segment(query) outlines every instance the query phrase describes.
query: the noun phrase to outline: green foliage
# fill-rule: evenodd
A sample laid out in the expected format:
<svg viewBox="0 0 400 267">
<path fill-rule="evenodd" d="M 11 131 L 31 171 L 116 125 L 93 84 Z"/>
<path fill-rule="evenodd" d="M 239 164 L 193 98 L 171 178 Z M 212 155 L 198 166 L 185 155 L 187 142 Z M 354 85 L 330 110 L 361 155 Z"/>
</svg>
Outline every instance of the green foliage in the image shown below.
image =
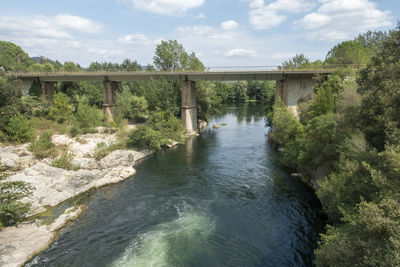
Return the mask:
<svg viewBox="0 0 400 267">
<path fill-rule="evenodd" d="M 400 81 L 398 73 L 400 72 L 400 26 L 395 30 L 391 31 L 388 36 L 380 34 L 376 36 L 369 34 L 364 41 L 363 45 L 369 49 L 369 45 L 379 51 L 372 59 L 366 69 L 361 71 L 358 79 L 359 91 L 362 97 L 355 92 L 354 86 L 346 87 L 343 93 L 339 94 L 336 108 L 338 113 L 336 117 L 341 132 L 349 136 L 338 144 L 338 151 L 341 155 L 337 169 L 323 181 L 317 193 L 333 225 L 329 227 L 326 233 L 321 235 L 320 247 L 316 251 L 316 266 L 399 266 L 400 235 L 399 212 L 400 173 L 399 102 Z M 348 134 L 357 127 L 360 131 Z"/>
<path fill-rule="evenodd" d="M 55 145 L 51 140 L 52 134 L 48 132 L 44 132 L 40 135 L 39 139 L 31 143 L 29 147 L 29 151 L 30 151 L 34 154 L 36 158 L 41 159 L 48 157 L 52 155 L 53 156 L 56 154 Z"/>
<path fill-rule="evenodd" d="M 184 132 L 180 120 L 174 117 L 169 115 L 162 112 L 158 112 L 151 115 L 148 121 L 148 125 L 140 125 L 129 134 L 129 139 L 127 145 L 129 148 L 144 149 L 159 150 L 163 147 L 169 145 L 174 141 L 180 142 L 184 140 Z"/>
<path fill-rule="evenodd" d="M 0 224 L 6 226 L 12 225 L 21 221 L 25 218 L 25 216 L 29 211 L 31 207 L 31 203 L 24 203 L 19 200 L 30 195 L 33 189 L 29 184 L 19 181 L 15 182 L 8 182 L 0 183 Z"/>
<path fill-rule="evenodd" d="M 316 95 L 315 100 L 314 100 L 310 109 L 311 114 L 309 114 L 313 117 L 316 117 L 330 113 L 333 113 L 335 110 L 335 100 L 331 88 L 327 87 L 329 88 L 324 89 L 320 89 Z"/>
<path fill-rule="evenodd" d="M 129 136 L 129 140 L 127 144 L 129 148 L 144 149 L 156 150 L 156 151 L 161 149 L 161 145 L 165 144 L 165 140 L 162 136 L 160 132 L 155 130 L 148 126 L 143 125 L 139 125 L 136 129 L 132 130 L 132 131 Z"/>
<path fill-rule="evenodd" d="M 180 84 L 176 84 L 169 82 L 165 80 L 154 80 L 149 82 L 131 83 L 127 85 L 135 96 L 142 97 L 146 99 L 149 111 L 153 111 L 162 110 L 167 113 L 177 116 L 180 114 L 181 95 L 181 91 Z"/>
<path fill-rule="evenodd" d="M 75 119 L 77 127 L 79 128 L 82 133 L 84 133 L 93 132 L 95 127 L 101 125 L 102 121 L 102 112 L 95 107 L 89 105 L 85 99 L 82 99 L 79 103 L 77 107 L 77 111 L 75 115 Z"/>
<path fill-rule="evenodd" d="M 25 116 L 18 113 L 12 117 L 9 122 L 6 128 L 5 127 L 5 131 L 7 135 L 7 140 L 14 143 L 22 143 L 31 141 L 33 137 L 33 129 L 31 125 L 29 120 Z"/>
<path fill-rule="evenodd" d="M 322 239 L 320 243 L 320 248 L 315 251 L 317 266 L 336 266 L 340 267 L 353 266 L 400 266 L 400 257 L 398 253 L 400 250 L 400 238 L 399 234 L 400 230 L 400 212 L 398 208 L 400 204 L 396 198 L 388 197 L 377 203 L 362 201 L 358 206 L 354 213 L 345 214 L 343 220 L 344 224 L 337 227 L 329 227 L 326 234 L 321 235 Z"/>
<path fill-rule="evenodd" d="M 161 44 L 157 45 L 154 58 L 153 57 L 155 67 L 162 71 L 178 71 L 187 70 L 200 71 L 204 71 L 205 67 L 193 52 L 191 55 L 188 54 L 180 43 L 175 40 L 170 40 L 168 41 L 162 41 Z"/>
<path fill-rule="evenodd" d="M 351 41 L 345 41 L 337 45 L 329 51 L 327 55 L 325 60 L 327 64 L 333 64 L 348 65 L 346 64 L 357 65 L 364 64 L 368 63 L 369 58 L 369 54 L 367 49 L 357 40 Z"/>
<path fill-rule="evenodd" d="M 112 152 L 114 151 L 122 148 L 122 145 L 119 143 L 115 143 L 107 144 L 104 142 L 99 142 L 101 143 L 97 143 L 94 156 L 97 160 L 100 160 L 108 155 Z"/>
<path fill-rule="evenodd" d="M 400 142 L 400 108 L 399 102 L 400 96 L 400 77 L 398 74 L 400 71 L 400 50 L 399 46 L 400 38 L 400 30 L 396 29 L 391 31 L 388 38 L 383 42 L 381 51 L 374 57 L 369 65 L 361 71 L 357 81 L 359 85 L 359 92 L 363 97 L 360 112 L 360 121 L 362 129 L 366 136 L 368 143 L 380 151 L 384 149 L 385 145 L 396 144 Z"/>
<path fill-rule="evenodd" d="M 337 159 L 336 134 L 336 123 L 333 118 L 333 113 L 319 116 L 311 120 L 304 128 L 304 138 L 301 140 L 302 146 L 299 157 L 299 168 L 306 173 L 311 174 L 320 166 L 326 166 L 326 168 L 332 169 Z"/>
<path fill-rule="evenodd" d="M 76 170 L 79 168 L 72 163 L 73 159 L 73 154 L 69 153 L 65 152 L 67 153 L 64 153 L 58 158 L 51 163 L 51 166 L 54 167 L 63 169 L 68 170 Z"/>
<path fill-rule="evenodd" d="M 0 41 L 0 69 L 2 68 L 7 71 L 23 71 L 27 70 L 30 65 L 35 62 L 18 46 L 12 43 L 4 41 Z"/>
<path fill-rule="evenodd" d="M 53 103 L 50 108 L 49 115 L 50 119 L 51 119 L 57 122 L 62 123 L 70 119 L 71 119 L 74 109 L 72 105 L 70 103 L 70 98 L 66 95 L 63 93 L 59 92 L 54 95 Z"/>
<path fill-rule="evenodd" d="M 100 62 L 95 62 L 91 63 L 88 69 L 88 71 L 141 71 L 142 69 L 141 65 L 136 61 L 132 61 L 129 59 L 125 59 L 122 63 L 122 64 L 108 62 L 104 62 L 98 63 Z"/>
<path fill-rule="evenodd" d="M 301 66 L 306 64 L 310 63 L 310 60 L 303 54 L 296 54 L 294 57 L 282 63 L 282 66 L 279 66 L 279 69 L 294 69 L 301 68 Z"/>
<path fill-rule="evenodd" d="M 297 136 L 302 134 L 303 130 L 302 125 L 298 122 L 296 118 L 282 102 L 280 102 L 274 107 L 274 111 L 272 121 L 273 129 L 270 133 L 270 139 L 279 145 L 286 145 L 289 141 L 294 140 Z"/>
<path fill-rule="evenodd" d="M 123 118 L 127 118 L 137 119 L 145 117 L 148 109 L 148 105 L 145 97 L 140 97 L 133 95 L 126 86 L 121 92 L 117 92 L 116 97 L 116 113 Z"/>
</svg>

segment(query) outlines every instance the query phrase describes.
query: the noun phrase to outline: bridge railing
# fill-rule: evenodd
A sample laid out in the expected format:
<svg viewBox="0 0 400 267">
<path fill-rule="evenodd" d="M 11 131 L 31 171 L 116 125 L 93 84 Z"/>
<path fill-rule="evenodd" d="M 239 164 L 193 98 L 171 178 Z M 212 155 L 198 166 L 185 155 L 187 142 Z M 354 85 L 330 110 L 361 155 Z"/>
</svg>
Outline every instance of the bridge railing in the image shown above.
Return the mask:
<svg viewBox="0 0 400 267">
<path fill-rule="evenodd" d="M 365 67 L 367 65 L 355 64 L 317 65 L 307 64 L 302 65 L 294 68 L 286 68 L 282 66 L 226 66 L 206 67 L 204 71 L 198 71 L 182 70 L 174 71 L 152 70 L 119 70 L 115 69 L 111 70 L 94 70 L 84 69 L 77 71 L 55 71 L 51 72 L 45 71 L 7 71 L 6 74 L 12 76 L 19 76 L 50 75 L 54 75 L 97 74 L 122 73 L 166 73 L 170 72 L 177 73 L 221 72 L 240 72 L 267 71 L 285 72 L 310 71 L 333 71 L 339 69 L 345 69 L 358 70 Z"/>
</svg>

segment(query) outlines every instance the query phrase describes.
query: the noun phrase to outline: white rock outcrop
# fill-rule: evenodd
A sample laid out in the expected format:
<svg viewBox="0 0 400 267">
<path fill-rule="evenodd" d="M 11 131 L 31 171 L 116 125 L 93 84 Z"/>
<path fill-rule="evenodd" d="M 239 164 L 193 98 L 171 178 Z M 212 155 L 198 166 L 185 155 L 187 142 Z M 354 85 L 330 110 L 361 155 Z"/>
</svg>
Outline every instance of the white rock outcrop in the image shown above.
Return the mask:
<svg viewBox="0 0 400 267">
<path fill-rule="evenodd" d="M 50 244 L 54 238 L 57 230 L 63 227 L 66 223 L 79 215 L 82 211 L 82 207 L 75 208 L 73 207 L 68 209 L 51 224 L 49 225 L 41 225 L 38 221 L 20 224 L 17 226 L 8 227 L 0 231 L 0 266 L 5 267 L 14 267 L 21 266 L 34 255 Z"/>
</svg>

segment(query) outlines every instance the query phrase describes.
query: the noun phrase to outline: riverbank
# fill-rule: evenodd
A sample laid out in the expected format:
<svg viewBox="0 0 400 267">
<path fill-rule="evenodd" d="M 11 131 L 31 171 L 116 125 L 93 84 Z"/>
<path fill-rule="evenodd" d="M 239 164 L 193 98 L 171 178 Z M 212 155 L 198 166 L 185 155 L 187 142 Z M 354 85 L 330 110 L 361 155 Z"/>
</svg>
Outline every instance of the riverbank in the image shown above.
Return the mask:
<svg viewBox="0 0 400 267">
<path fill-rule="evenodd" d="M 151 151 L 115 150 L 100 160 L 96 159 L 96 150 L 97 144 L 102 143 L 109 145 L 117 142 L 117 134 L 97 133 L 84 135 L 77 138 L 71 138 L 65 135 L 52 135 L 52 141 L 56 147 L 66 147 L 68 152 L 73 156 L 72 163 L 78 170 L 66 170 L 50 166 L 51 160 L 47 158 L 40 160 L 35 158 L 33 154 L 28 150 L 29 144 L 17 146 L 8 146 L 0 147 L 0 160 L 1 166 L 9 171 L 5 182 L 22 181 L 30 184 L 34 188 L 32 194 L 22 201 L 32 203 L 32 208 L 28 216 L 32 216 L 43 212 L 65 201 L 92 189 L 120 182 L 136 174 L 134 167 L 137 161 L 151 154 Z M 50 225 L 44 225 L 40 220 L 27 221 L 16 226 L 6 227 L 0 231 L 0 266 L 20 266 L 36 254 L 52 243 L 57 231 L 82 212 L 82 207 L 73 207 L 68 209 Z"/>
</svg>

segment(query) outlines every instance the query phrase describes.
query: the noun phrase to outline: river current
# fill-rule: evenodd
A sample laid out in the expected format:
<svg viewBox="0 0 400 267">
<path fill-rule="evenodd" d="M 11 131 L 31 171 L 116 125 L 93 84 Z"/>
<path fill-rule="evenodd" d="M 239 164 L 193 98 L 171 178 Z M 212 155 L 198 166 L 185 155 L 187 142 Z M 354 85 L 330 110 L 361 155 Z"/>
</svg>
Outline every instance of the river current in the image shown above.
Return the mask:
<svg viewBox="0 0 400 267">
<path fill-rule="evenodd" d="M 136 165 L 137 175 L 118 184 L 98 189 L 79 202 L 89 207 L 80 217 L 61 231 L 53 245 L 30 262 L 28 266 L 196 266 L 311 266 L 318 238 L 323 226 L 323 222 L 319 213 L 320 205 L 313 191 L 296 178 L 292 177 L 277 165 L 276 155 L 266 142 L 269 129 L 266 125 L 262 106 L 253 103 L 237 107 L 229 107 L 220 115 L 213 118 L 209 125 L 225 123 L 220 129 L 209 128 L 199 137 L 189 139 L 185 144 L 153 154 Z"/>
</svg>

